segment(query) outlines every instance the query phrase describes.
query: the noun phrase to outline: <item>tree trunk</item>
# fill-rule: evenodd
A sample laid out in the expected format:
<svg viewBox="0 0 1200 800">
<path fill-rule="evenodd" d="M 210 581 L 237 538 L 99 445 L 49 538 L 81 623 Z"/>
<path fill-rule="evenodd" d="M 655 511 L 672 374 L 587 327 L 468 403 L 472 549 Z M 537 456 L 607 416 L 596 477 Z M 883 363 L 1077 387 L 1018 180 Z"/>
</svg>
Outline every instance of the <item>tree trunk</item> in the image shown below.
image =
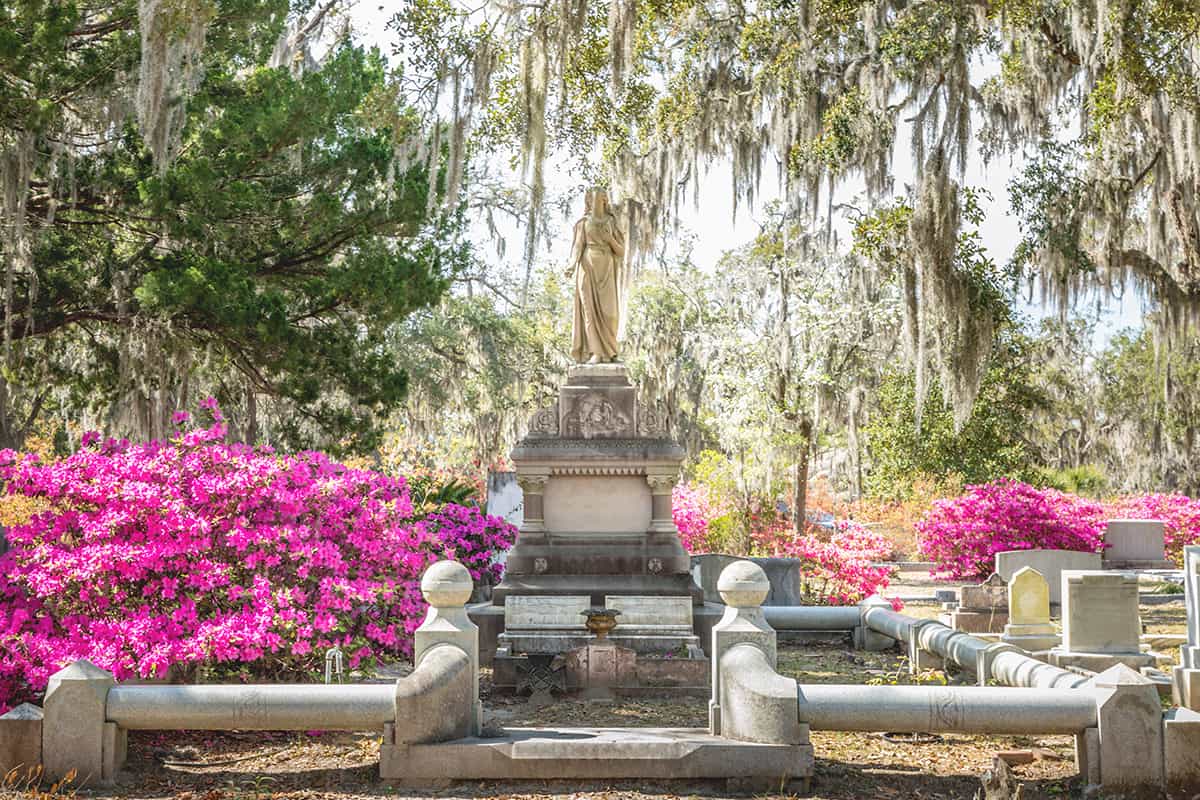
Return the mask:
<svg viewBox="0 0 1200 800">
<path fill-rule="evenodd" d="M 812 427 L 812 422 L 806 415 L 800 422 L 801 443 L 794 471 L 793 531 L 796 536 L 803 536 L 807 509 L 807 484 L 809 472 L 809 458 L 811 449 Z"/>
<path fill-rule="evenodd" d="M 246 388 L 246 414 L 245 435 L 244 442 L 248 445 L 254 445 L 258 437 L 258 414 L 256 394 L 253 387 L 248 380 Z"/>
</svg>

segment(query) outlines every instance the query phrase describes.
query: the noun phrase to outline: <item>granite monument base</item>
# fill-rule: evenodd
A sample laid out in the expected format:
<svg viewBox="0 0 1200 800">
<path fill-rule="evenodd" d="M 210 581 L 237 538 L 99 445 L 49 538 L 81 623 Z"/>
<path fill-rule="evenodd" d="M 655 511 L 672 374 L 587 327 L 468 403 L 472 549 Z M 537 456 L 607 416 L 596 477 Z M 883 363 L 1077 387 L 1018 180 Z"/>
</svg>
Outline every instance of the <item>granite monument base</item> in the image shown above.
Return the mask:
<svg viewBox="0 0 1200 800">
<path fill-rule="evenodd" d="M 814 760 L 812 744 L 767 744 L 728 740 L 699 729 L 637 728 L 512 728 L 497 738 L 471 738 L 441 743 L 403 746 L 384 742 L 380 752 L 380 776 L 385 780 L 401 786 L 444 785 L 447 780 L 587 780 L 632 779 L 673 780 L 722 779 L 730 781 L 734 790 L 779 791 L 796 779 L 805 789 L 813 771 Z"/>
</svg>

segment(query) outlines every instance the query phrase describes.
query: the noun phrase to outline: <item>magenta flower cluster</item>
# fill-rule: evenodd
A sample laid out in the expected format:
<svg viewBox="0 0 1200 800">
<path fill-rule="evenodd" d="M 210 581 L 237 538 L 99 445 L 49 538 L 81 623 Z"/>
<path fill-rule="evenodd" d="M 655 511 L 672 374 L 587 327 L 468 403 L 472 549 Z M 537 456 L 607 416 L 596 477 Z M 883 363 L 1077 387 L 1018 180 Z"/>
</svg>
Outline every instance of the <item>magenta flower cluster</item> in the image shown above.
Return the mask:
<svg viewBox="0 0 1200 800">
<path fill-rule="evenodd" d="M 1001 551 L 1043 548 L 1098 552 L 1102 549 L 1106 515 L 1105 509 L 1100 503 L 1052 489 L 1040 489 L 1012 479 L 1000 479 L 986 484 L 967 486 L 961 496 L 935 501 L 923 518 L 916 523 L 920 553 L 935 563 L 934 575 L 956 579 L 984 578 L 993 571 L 995 554 Z"/>
<path fill-rule="evenodd" d="M 838 520 L 835 531 L 826 539 L 812 533 L 797 537 L 787 526 L 771 528 L 771 537 L 759 539 L 759 551 L 769 555 L 800 559 L 801 590 L 806 604 L 844 605 L 855 603 L 869 596 L 880 593 L 888 586 L 893 571 L 891 567 L 879 564 L 890 557 L 893 545 L 886 537 L 858 523 L 848 520 Z M 899 610 L 901 603 L 895 599 L 892 606 Z"/>
<path fill-rule="evenodd" d="M 672 516 L 684 547 L 690 553 L 701 553 L 708 552 L 707 539 L 711 520 L 724 514 L 727 510 L 707 486 L 681 482 L 674 487 L 672 497 Z"/>
<path fill-rule="evenodd" d="M 411 635 L 426 612 L 418 581 L 425 567 L 439 558 L 454 558 L 466 564 L 476 579 L 500 577 L 495 555 L 513 544 L 513 526 L 473 508 L 447 504 L 417 519 L 404 479 L 346 467 L 315 451 L 283 456 L 264 448 L 225 443 L 219 411 L 210 403 L 214 426 L 179 434 L 174 440 L 136 445 L 86 434 L 82 450 L 60 461 L 42 464 L 33 456 L 0 450 L 0 478 L 9 493 L 35 498 L 42 510 L 7 532 L 11 550 L 0 558 L 0 710 L 43 692 L 49 676 L 71 661 L 85 657 L 119 678 L 162 676 L 171 666 L 243 665 L 249 674 L 276 677 L 319 669 L 326 648 L 340 646 L 352 668 L 379 658 L 411 654 Z"/>
<path fill-rule="evenodd" d="M 754 555 L 799 558 L 803 592 L 807 603 L 836 605 L 856 602 L 880 591 L 888 585 L 892 569 L 876 564 L 890 557 L 894 545 L 883 536 L 849 520 L 839 520 L 832 535 L 823 535 L 813 532 L 796 537 L 790 523 L 771 512 L 750 514 L 746 522 L 749 526 Z M 688 553 L 710 553 L 709 530 L 711 521 L 728 513 L 730 507 L 707 486 L 681 483 L 673 491 L 673 519 Z"/>
</svg>

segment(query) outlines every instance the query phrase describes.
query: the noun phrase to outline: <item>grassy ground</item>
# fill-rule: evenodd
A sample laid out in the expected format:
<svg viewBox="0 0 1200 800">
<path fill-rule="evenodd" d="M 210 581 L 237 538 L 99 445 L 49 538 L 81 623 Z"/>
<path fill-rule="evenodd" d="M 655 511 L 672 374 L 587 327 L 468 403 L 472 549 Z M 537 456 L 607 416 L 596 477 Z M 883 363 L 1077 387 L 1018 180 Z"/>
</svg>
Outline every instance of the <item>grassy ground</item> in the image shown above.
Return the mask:
<svg viewBox="0 0 1200 800">
<path fill-rule="evenodd" d="M 217 733 L 131 732 L 128 764 L 111 796 L 184 800 L 266 800 L 272 798 L 326 798 L 330 800 L 409 795 L 378 784 L 378 736 L 373 734 Z M 946 735 L 926 743 L 892 742 L 877 734 L 821 732 L 811 734 L 818 762 L 809 797 L 821 800 L 856 800 L 860 798 L 915 798 L 956 800 L 973 797 L 997 750 L 1033 750 L 1038 760 L 1013 769 L 1023 784 L 1022 799 L 1078 797 L 1081 789 L 1072 758 L 1073 739 L 1066 736 L 1022 737 Z M 706 727 L 707 698 L 621 700 L 607 705 L 560 698 L 548 703 L 491 695 L 489 671 L 483 670 L 485 716 L 502 726 Z M 780 643 L 779 671 L 804 683 L 910 683 L 906 663 L 897 651 L 870 653 L 854 651 L 846 644 L 796 645 Z M 428 797 L 577 798 L 581 800 L 632 798 L 720 797 L 726 794 L 724 783 L 654 784 L 631 782 L 458 783 L 448 790 L 423 794 Z M 1143 607 L 1143 620 L 1149 633 L 1179 633 L 1185 629 L 1182 603 Z M 918 616 L 934 616 L 940 609 L 932 603 L 911 604 L 907 611 Z M 918 677 L 923 681 L 943 681 L 944 675 L 934 672 Z"/>
</svg>

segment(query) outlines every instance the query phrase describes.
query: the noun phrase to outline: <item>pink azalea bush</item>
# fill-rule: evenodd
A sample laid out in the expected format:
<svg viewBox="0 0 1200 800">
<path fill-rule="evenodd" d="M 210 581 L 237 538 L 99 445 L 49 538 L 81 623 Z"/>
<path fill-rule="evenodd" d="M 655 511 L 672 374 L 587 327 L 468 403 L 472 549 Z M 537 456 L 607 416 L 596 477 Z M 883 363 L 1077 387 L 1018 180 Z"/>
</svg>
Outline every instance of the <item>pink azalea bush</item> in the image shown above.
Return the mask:
<svg viewBox="0 0 1200 800">
<path fill-rule="evenodd" d="M 700 553 L 709 552 L 710 546 L 708 541 L 710 522 L 724 513 L 722 506 L 707 486 L 680 482 L 673 488 L 672 503 L 672 511 L 673 519 L 685 549 L 690 553 Z"/>
<path fill-rule="evenodd" d="M 1165 550 L 1168 557 L 1182 566 L 1183 546 L 1200 543 L 1200 500 L 1176 493 L 1153 493 L 1149 494 L 1121 496 L 1106 503 L 1107 519 L 1150 519 L 1163 521 Z"/>
<path fill-rule="evenodd" d="M 885 588 L 891 576 L 891 569 L 872 565 L 889 557 L 893 548 L 892 543 L 881 535 L 849 520 L 838 521 L 834 532 L 825 539 L 814 531 L 796 538 L 788 520 L 779 517 L 768 503 L 760 503 L 739 519 L 749 527 L 747 539 L 753 555 L 799 558 L 805 603 L 837 605 L 856 602 Z M 712 522 L 729 514 L 731 504 L 719 497 L 707 486 L 681 483 L 675 487 L 673 495 L 673 518 L 685 548 L 692 554 L 711 552 L 720 549 L 719 536 L 714 547 Z"/>
<path fill-rule="evenodd" d="M 270 678 L 311 672 L 322 664 L 325 648 L 340 646 L 352 668 L 385 656 L 411 655 L 411 635 L 426 611 L 418 580 L 426 565 L 449 556 L 465 563 L 476 579 L 500 577 L 495 554 L 511 545 L 514 528 L 471 507 L 448 505 L 416 518 L 405 479 L 344 466 L 315 451 L 283 457 L 266 448 L 224 443 L 219 411 L 210 403 L 213 427 L 179 434 L 174 440 L 136 445 L 86 434 L 82 450 L 53 464 L 11 451 L 0 451 L 0 479 L 9 494 L 36 498 L 43 509 L 7 532 L 11 550 L 0 558 L 0 711 L 42 692 L 51 673 L 83 657 L 123 678 L 163 676 L 169 668 L 214 665 Z"/>
<path fill-rule="evenodd" d="M 888 586 L 893 568 L 877 564 L 891 555 L 892 543 L 883 536 L 851 520 L 838 520 L 834 531 L 827 541 L 812 533 L 797 537 L 788 526 L 775 526 L 758 538 L 758 553 L 764 555 L 800 559 L 801 590 L 805 604 L 844 605 L 855 603 L 871 595 L 880 593 Z M 899 601 L 893 601 L 893 606 L 900 609 Z"/>
<path fill-rule="evenodd" d="M 1051 489 L 1039 489 L 1016 480 L 1000 479 L 987 484 L 967 486 L 962 496 L 934 501 L 929 511 L 916 524 L 920 553 L 935 563 L 934 575 L 957 579 L 984 578 L 993 571 L 995 553 L 1000 551 L 1043 548 L 1098 552 L 1103 548 L 1105 509 L 1097 502 Z"/>
</svg>

